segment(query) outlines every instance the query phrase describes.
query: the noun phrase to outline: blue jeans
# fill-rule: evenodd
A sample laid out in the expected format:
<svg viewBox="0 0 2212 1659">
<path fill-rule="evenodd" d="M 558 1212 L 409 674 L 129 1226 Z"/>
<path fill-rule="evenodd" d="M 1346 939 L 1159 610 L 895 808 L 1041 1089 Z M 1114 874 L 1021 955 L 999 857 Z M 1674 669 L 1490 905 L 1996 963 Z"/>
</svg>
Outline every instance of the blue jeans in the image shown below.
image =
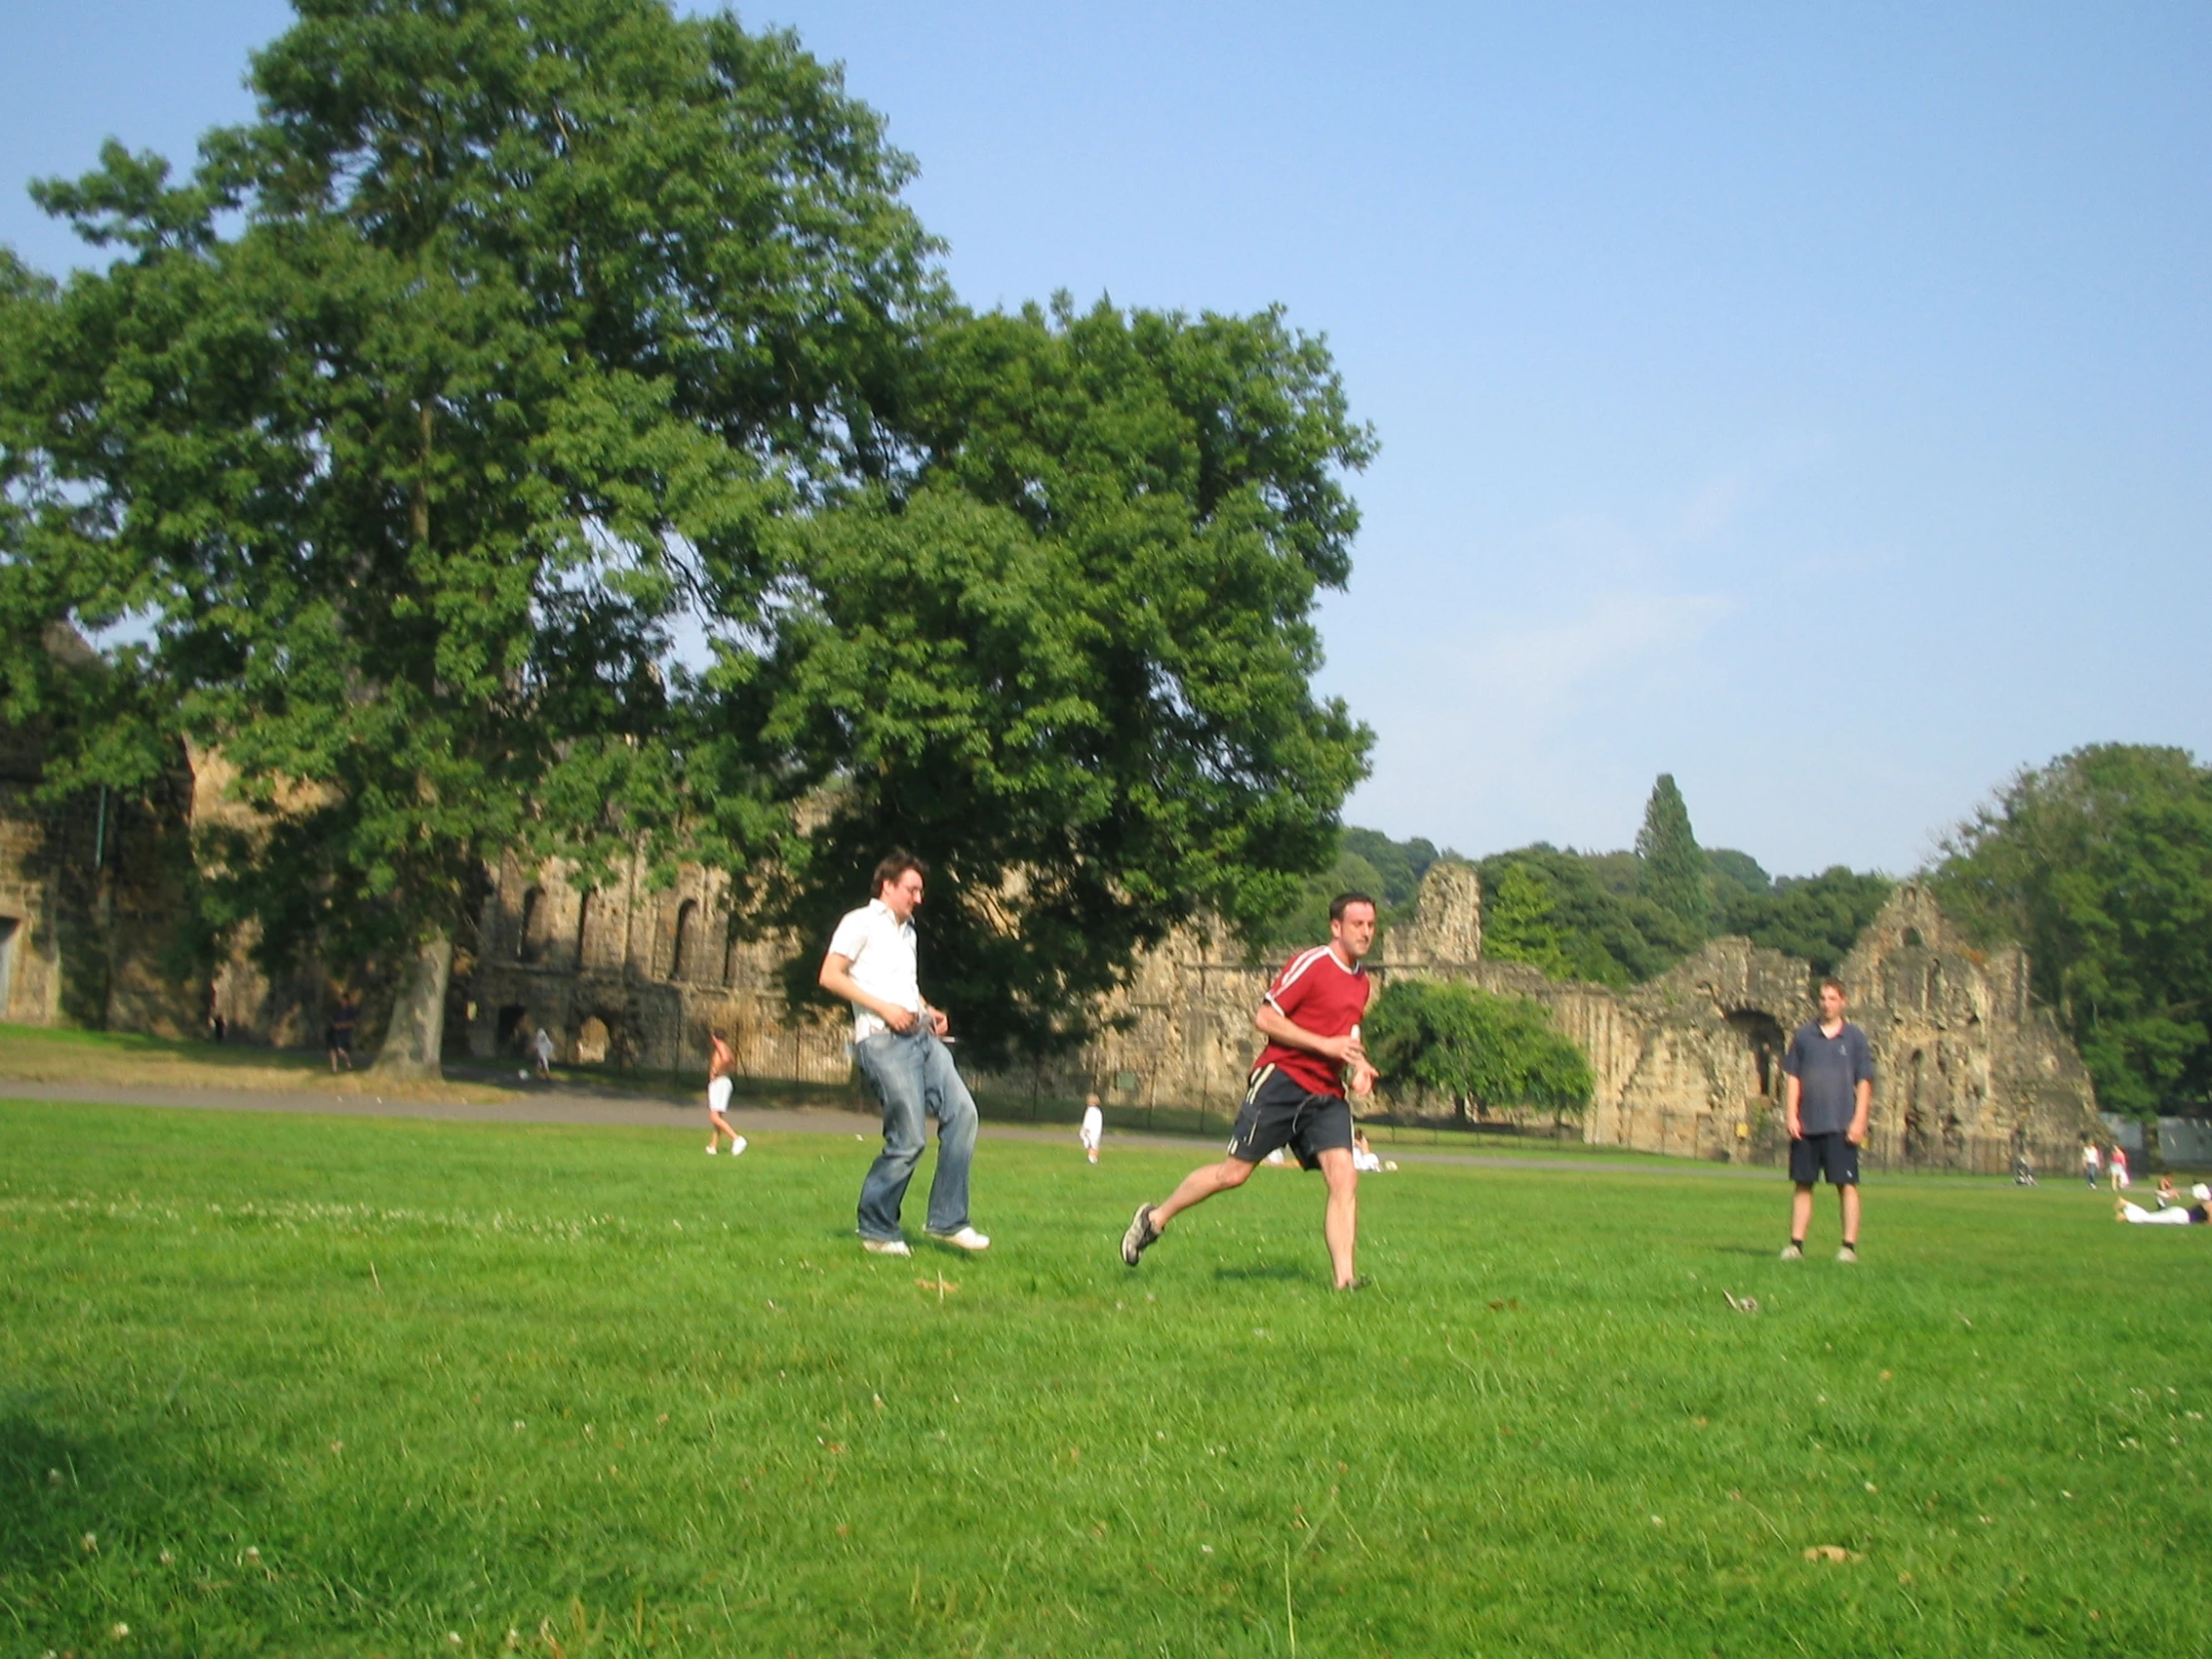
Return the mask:
<svg viewBox="0 0 2212 1659">
<path fill-rule="evenodd" d="M 883 1104 L 883 1147 L 862 1183 L 856 1225 L 862 1238 L 892 1240 L 901 1237 L 901 1202 L 925 1145 L 925 1116 L 938 1119 L 938 1156 L 929 1199 L 926 1227 L 930 1233 L 952 1233 L 967 1225 L 969 1168 L 977 1132 L 977 1112 L 971 1095 L 955 1069 L 950 1053 L 923 1019 L 907 1035 L 881 1031 L 857 1043 L 854 1057 Z"/>
</svg>

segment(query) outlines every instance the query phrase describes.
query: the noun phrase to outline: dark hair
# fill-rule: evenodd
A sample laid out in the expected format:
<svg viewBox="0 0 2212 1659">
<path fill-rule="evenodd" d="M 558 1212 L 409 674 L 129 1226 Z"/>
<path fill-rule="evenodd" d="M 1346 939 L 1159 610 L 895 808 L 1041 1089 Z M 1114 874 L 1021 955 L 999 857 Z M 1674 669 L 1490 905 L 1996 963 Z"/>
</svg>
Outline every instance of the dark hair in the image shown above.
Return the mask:
<svg viewBox="0 0 2212 1659">
<path fill-rule="evenodd" d="M 894 848 L 879 861 L 874 870 L 870 890 L 870 896 L 878 896 L 883 885 L 897 882 L 909 868 L 926 877 L 927 867 L 920 858 L 900 848 Z"/>
<path fill-rule="evenodd" d="M 1838 991 L 1839 995 L 1848 998 L 1848 989 L 1840 978 L 1828 976 L 1821 979 L 1818 988 L 1825 989 L 1832 986 Z"/>
<path fill-rule="evenodd" d="M 1368 894 L 1356 890 L 1341 893 L 1332 900 L 1329 911 L 1329 918 L 1332 923 L 1341 921 L 1347 908 L 1352 904 L 1361 903 L 1367 904 L 1372 909 L 1378 908 L 1375 900 Z"/>
</svg>

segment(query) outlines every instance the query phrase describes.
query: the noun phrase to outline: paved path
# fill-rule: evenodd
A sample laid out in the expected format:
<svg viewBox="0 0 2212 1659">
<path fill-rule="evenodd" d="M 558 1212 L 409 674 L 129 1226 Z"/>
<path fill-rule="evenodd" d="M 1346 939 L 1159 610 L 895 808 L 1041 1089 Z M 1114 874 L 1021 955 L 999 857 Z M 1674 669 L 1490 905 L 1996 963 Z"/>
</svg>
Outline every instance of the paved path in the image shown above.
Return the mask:
<svg viewBox="0 0 2212 1659">
<path fill-rule="evenodd" d="M 164 1087 L 43 1082 L 0 1077 L 0 1099 L 186 1109 L 523 1124 L 612 1125 L 682 1129 L 696 1135 L 704 1123 L 702 1106 L 566 1083 L 485 1084 L 505 1091 L 506 1098 L 477 1102 L 429 1101 L 333 1094 L 324 1091 Z M 1378 1150 L 1400 1163 L 1582 1174 L 1611 1173 L 1777 1180 L 1776 1171 L 1683 1160 L 1618 1161 L 1589 1158 L 1462 1153 L 1383 1142 Z M 749 1134 L 784 1132 L 851 1134 L 871 1141 L 881 1133 L 877 1115 L 830 1107 L 738 1107 L 725 1113 L 734 1126 Z M 1198 1152 L 1219 1144 L 1219 1138 L 1111 1132 L 1108 1145 Z M 1074 1126 L 1032 1126 L 986 1122 L 980 1128 L 984 1138 L 1074 1144 Z"/>
</svg>

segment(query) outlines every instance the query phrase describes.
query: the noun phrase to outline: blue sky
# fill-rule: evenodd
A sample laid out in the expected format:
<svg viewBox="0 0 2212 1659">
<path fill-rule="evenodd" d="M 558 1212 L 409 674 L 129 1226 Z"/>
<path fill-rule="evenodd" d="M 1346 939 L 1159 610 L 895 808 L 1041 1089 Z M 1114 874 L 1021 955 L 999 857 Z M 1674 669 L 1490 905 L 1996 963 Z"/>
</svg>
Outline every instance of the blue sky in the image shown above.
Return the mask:
<svg viewBox="0 0 2212 1659">
<path fill-rule="evenodd" d="M 1325 684 L 1377 730 L 1374 775 L 1349 806 L 1352 821 L 1480 852 L 1534 840 L 1607 848 L 1631 840 L 1654 774 L 1675 773 L 1706 843 L 1745 847 L 1778 873 L 1842 862 L 1904 871 L 2011 770 L 2092 741 L 2212 744 L 2212 11 L 2201 7 L 1008 5 L 782 3 L 743 16 L 798 28 L 922 164 L 912 197 L 969 302 L 1013 304 L 1054 291 L 1197 311 L 1285 303 L 1295 324 L 1329 335 L 1357 413 L 1380 430 L 1382 457 L 1355 485 L 1366 515 L 1351 590 L 1327 601 Z M 0 0 L 0 240 L 49 271 L 82 257 L 20 194 L 21 179 L 89 167 L 104 135 L 185 159 L 202 129 L 245 115 L 244 57 L 287 15 L 266 0 L 79 0 L 67 7 Z"/>
</svg>

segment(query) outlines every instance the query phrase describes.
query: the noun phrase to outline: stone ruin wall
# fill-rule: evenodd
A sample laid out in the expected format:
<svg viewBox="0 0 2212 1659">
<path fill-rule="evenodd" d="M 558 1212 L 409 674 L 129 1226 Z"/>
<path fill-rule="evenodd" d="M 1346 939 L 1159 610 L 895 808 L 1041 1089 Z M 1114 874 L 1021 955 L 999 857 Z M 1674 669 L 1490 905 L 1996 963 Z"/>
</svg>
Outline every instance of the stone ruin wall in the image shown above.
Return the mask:
<svg viewBox="0 0 2212 1659">
<path fill-rule="evenodd" d="M 637 867 L 593 892 L 571 885 L 558 865 L 531 872 L 509 857 L 496 873 L 469 979 L 456 987 L 447 1041 L 482 1059 L 514 1055 L 541 1024 L 553 1034 L 562 1062 L 702 1073 L 708 1029 L 727 1027 L 747 1075 L 837 1086 L 851 1077 L 845 1018 L 786 1008 L 781 970 L 793 940 L 732 938 L 729 877 L 687 865 L 672 888 L 652 890 Z M 1589 1058 L 1598 1083 L 1581 1130 L 1589 1143 L 1703 1157 L 1770 1156 L 1779 1133 L 1780 1054 L 1791 1030 L 1814 1014 L 1814 976 L 1807 963 L 1735 938 L 1720 938 L 1652 983 L 1626 991 L 1550 980 L 1532 968 L 1483 956 L 1479 878 L 1471 866 L 1440 862 L 1425 875 L 1413 917 L 1390 928 L 1371 965 L 1381 982 L 1414 974 L 1534 997 Z M 175 918 L 162 846 L 184 823 L 232 813 L 219 760 L 192 755 L 179 800 L 159 820 L 116 813 L 105 824 L 32 806 L 34 759 L 0 767 L 0 930 L 7 931 L 5 1018 L 41 1025 L 88 1017 L 67 1004 L 71 981 L 98 991 L 94 1022 L 182 1037 L 219 1011 L 242 1040 L 297 1045 L 317 1040 L 327 988 L 307 980 L 272 984 L 238 951 L 206 985 L 183 986 L 164 976 L 160 947 Z M 1891 1161 L 1988 1165 L 1992 1145 L 2059 1147 L 2099 1131 L 2087 1072 L 2048 1011 L 2031 1004 L 2023 952 L 1969 950 L 1924 887 L 1897 890 L 1841 968 L 1879 1064 L 1872 1150 Z M 1071 1100 L 1096 1087 L 1111 1104 L 1233 1111 L 1258 1042 L 1251 1020 L 1276 963 L 1254 963 L 1234 939 L 1194 926 L 1143 956 L 1107 1008 L 1108 1028 L 1080 1053 L 1032 1073 L 976 1078 L 979 1089 Z M 97 972 L 76 959 L 98 944 Z"/>
<path fill-rule="evenodd" d="M 485 917 L 486 952 L 476 966 L 468 1043 L 479 1056 L 512 1051 L 542 1023 L 570 1062 L 616 1057 L 652 1069 L 702 1069 L 706 1029 L 726 1024 L 749 1076 L 836 1084 L 850 1076 L 844 1019 L 787 1015 L 779 971 L 790 941 L 727 939 L 728 879 L 689 868 L 674 889 L 648 893 L 635 875 L 590 899 L 597 922 L 554 870 L 533 881 L 510 862 Z M 1469 865 L 1443 862 L 1426 874 L 1412 918 L 1389 929 L 1370 966 L 1382 983 L 1406 975 L 1462 982 L 1537 999 L 1591 1060 L 1597 1089 L 1581 1130 L 1588 1143 L 1732 1161 L 1772 1158 L 1780 1140 L 1781 1056 L 1792 1031 L 1816 1014 L 1817 977 L 1807 962 L 1734 938 L 1720 938 L 1652 983 L 1627 990 L 1550 980 L 1532 967 L 1482 956 L 1480 880 Z M 1870 1150 L 1887 1161 L 1987 1167 L 2016 1143 L 2047 1151 L 2097 1131 L 2091 1082 L 2050 1013 L 2030 1003 L 2024 953 L 1970 951 L 1923 886 L 1901 885 L 1842 966 L 1853 1018 L 1868 1031 L 1879 1069 Z M 975 1078 L 979 1089 L 1068 1100 L 1095 1088 L 1114 1106 L 1235 1110 L 1258 1040 L 1251 1022 L 1276 963 L 1253 963 L 1234 939 L 1193 926 L 1139 959 L 1128 984 L 1106 1004 L 1107 1029 L 1077 1054 L 1033 1072 Z"/>
</svg>

